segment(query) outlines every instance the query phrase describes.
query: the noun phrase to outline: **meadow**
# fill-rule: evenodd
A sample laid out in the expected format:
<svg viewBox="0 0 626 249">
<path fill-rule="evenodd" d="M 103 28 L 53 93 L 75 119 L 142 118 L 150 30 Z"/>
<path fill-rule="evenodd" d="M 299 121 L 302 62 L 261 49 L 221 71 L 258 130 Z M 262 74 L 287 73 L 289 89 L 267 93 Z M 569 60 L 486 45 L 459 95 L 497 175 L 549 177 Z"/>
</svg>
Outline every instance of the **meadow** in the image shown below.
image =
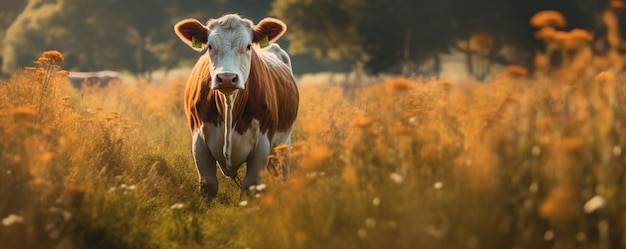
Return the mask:
<svg viewBox="0 0 626 249">
<path fill-rule="evenodd" d="M 215 200 L 206 200 L 199 195 L 188 130 L 182 104 L 183 79 L 156 84 L 142 82 L 113 84 L 105 88 L 88 87 L 78 90 L 71 88 L 62 69 L 63 54 L 46 50 L 33 66 L 15 72 L 9 79 L 0 81 L 0 244 L 4 248 L 451 248 L 626 248 L 626 111 L 626 77 L 619 69 L 621 58 L 585 58 L 585 71 L 575 61 L 550 68 L 538 58 L 533 75 L 518 67 L 510 67 L 489 82 L 455 82 L 434 78 L 391 78 L 369 85 L 355 83 L 348 87 L 320 82 L 300 83 L 301 103 L 291 150 L 292 177 L 286 182 L 264 171 L 266 190 L 258 196 L 243 195 L 233 182 L 220 175 L 220 193 Z M 271 160 L 285 160 L 284 150 L 278 150 Z"/>
</svg>

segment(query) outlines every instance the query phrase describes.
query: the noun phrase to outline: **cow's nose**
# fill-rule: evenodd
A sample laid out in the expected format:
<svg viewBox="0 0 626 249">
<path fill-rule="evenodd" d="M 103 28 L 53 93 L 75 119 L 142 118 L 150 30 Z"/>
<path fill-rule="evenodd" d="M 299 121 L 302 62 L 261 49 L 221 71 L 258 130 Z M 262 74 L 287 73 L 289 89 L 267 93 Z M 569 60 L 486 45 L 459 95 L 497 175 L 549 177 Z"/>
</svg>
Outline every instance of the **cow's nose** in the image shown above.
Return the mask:
<svg viewBox="0 0 626 249">
<path fill-rule="evenodd" d="M 221 73 L 216 76 L 219 87 L 222 88 L 222 87 L 229 88 L 233 87 L 237 84 L 238 78 L 236 74 L 232 73 Z"/>
</svg>

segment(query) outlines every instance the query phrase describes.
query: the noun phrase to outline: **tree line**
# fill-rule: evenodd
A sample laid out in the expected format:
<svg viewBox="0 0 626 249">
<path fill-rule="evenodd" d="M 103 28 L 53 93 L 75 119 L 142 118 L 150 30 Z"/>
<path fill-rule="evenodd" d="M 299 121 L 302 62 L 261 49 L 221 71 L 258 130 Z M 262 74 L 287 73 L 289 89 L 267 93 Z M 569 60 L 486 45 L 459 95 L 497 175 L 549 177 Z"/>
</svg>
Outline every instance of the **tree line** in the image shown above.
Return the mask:
<svg viewBox="0 0 626 249">
<path fill-rule="evenodd" d="M 287 36 L 279 41 L 295 58 L 294 66 L 296 73 L 308 70 L 297 66 L 298 55 L 310 55 L 323 62 L 333 61 L 352 69 L 359 67 L 371 73 L 389 72 L 398 74 L 409 65 L 419 65 L 428 60 L 435 60 L 433 70 L 437 71 L 439 54 L 456 50 L 471 53 L 470 37 L 489 39 L 489 43 L 484 56 L 493 61 L 531 66 L 530 56 L 508 59 L 497 53 L 504 46 L 510 46 L 530 54 L 542 45 L 533 36 L 534 29 L 529 24 L 529 18 L 540 10 L 551 9 L 562 12 L 568 22 L 565 29 L 582 28 L 590 30 L 598 37 L 603 33 L 598 14 L 614 0 L 499 0 L 441 0 L 437 1 L 415 0 L 245 0 L 155 0 L 151 1 L 131 0 L 14 0 L 0 2 L 0 49 L 2 72 L 9 73 L 20 67 L 31 65 L 33 59 L 43 50 L 55 49 L 64 53 L 66 60 L 63 66 L 71 70 L 90 71 L 105 69 L 127 71 L 139 77 L 148 77 L 156 70 L 166 70 L 193 63 L 199 55 L 180 44 L 172 30 L 174 23 L 183 18 L 193 17 L 203 21 L 220 16 L 225 13 L 238 13 L 256 22 L 265 16 L 276 16 L 288 24 Z"/>
<path fill-rule="evenodd" d="M 33 59 L 44 50 L 54 49 L 62 52 L 66 59 L 63 66 L 71 70 L 92 71 L 107 69 L 132 72 L 135 76 L 148 78 L 156 70 L 169 70 L 184 64 L 189 64 L 197 59 L 197 54 L 185 48 L 174 35 L 173 26 L 180 19 L 191 17 L 202 19 L 217 17 L 230 10 L 236 10 L 243 15 L 257 19 L 265 16 L 270 9 L 270 1 L 242 0 L 236 1 L 214 0 L 154 0 L 150 1 L 134 0 L 111 0 L 107 1 L 85 0 L 14 0 L 0 2 L 0 53 L 2 60 L 2 72 L 9 73 L 21 67 L 31 65 Z M 257 8 L 247 8 L 248 4 Z"/>
</svg>

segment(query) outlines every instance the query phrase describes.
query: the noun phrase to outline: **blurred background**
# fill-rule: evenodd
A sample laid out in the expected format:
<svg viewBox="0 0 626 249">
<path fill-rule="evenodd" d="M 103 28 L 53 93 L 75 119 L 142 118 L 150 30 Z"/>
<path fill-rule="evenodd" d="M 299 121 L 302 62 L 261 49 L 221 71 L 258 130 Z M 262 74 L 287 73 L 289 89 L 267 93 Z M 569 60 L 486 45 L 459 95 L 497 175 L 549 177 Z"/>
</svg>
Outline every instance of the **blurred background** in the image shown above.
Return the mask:
<svg viewBox="0 0 626 249">
<path fill-rule="evenodd" d="M 0 2 L 0 64 L 4 75 L 31 64 L 42 51 L 52 49 L 62 52 L 65 56 L 64 68 L 74 71 L 117 70 L 149 81 L 155 72 L 166 74 L 177 68 L 190 66 L 199 55 L 182 44 L 173 32 L 173 25 L 182 18 L 195 18 L 204 22 L 211 18 L 217 18 L 226 13 L 238 13 L 257 22 L 265 16 L 279 17 L 289 26 L 286 36 L 278 41 L 293 57 L 294 72 L 298 75 L 322 71 L 343 72 L 356 70 L 372 74 L 387 73 L 394 74 L 440 76 L 447 65 L 456 63 L 455 72 L 481 80 L 488 76 L 495 67 L 483 65 L 503 65 L 516 64 L 530 69 L 534 52 L 543 44 L 532 36 L 535 30 L 528 21 L 539 10 L 557 10 L 568 20 L 563 29 L 581 28 L 591 31 L 595 36 L 594 52 L 601 55 L 605 49 L 603 36 L 606 31 L 601 18 L 606 6 L 622 1 L 594 0 L 476 0 L 472 1 L 460 0 L 420 1 L 412 0 L 239 0 L 156 0 L 152 1 L 126 0 L 97 1 L 91 0 L 13 0 Z"/>
</svg>

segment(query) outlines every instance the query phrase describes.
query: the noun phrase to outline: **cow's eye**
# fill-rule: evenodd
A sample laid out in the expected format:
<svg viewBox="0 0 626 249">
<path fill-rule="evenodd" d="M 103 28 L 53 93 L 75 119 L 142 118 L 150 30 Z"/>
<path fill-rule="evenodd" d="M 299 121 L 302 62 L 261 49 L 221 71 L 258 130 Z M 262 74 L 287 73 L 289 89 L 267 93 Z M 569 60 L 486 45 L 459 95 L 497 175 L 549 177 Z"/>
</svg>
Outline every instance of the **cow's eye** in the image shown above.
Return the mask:
<svg viewBox="0 0 626 249">
<path fill-rule="evenodd" d="M 248 44 L 246 48 L 246 49 L 248 52 L 251 48 L 251 44 Z"/>
</svg>

